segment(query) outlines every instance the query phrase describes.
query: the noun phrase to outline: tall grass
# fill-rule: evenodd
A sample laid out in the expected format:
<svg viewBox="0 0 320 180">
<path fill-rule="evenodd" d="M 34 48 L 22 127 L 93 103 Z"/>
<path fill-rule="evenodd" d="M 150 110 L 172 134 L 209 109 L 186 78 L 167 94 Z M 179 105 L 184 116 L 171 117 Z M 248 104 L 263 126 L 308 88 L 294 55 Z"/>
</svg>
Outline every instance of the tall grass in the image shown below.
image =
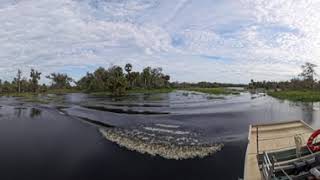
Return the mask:
<svg viewBox="0 0 320 180">
<path fill-rule="evenodd" d="M 285 99 L 293 101 L 310 102 L 316 102 L 320 101 L 320 91 L 312 90 L 288 90 L 284 91 L 270 92 L 268 94 L 273 97 L 281 99 Z"/>
<path fill-rule="evenodd" d="M 210 94 L 224 95 L 235 94 L 240 94 L 240 92 L 238 91 L 233 90 L 226 88 L 221 87 L 211 88 L 206 88 L 195 87 L 191 88 L 187 88 L 185 89 L 184 90 L 200 92 Z"/>
</svg>

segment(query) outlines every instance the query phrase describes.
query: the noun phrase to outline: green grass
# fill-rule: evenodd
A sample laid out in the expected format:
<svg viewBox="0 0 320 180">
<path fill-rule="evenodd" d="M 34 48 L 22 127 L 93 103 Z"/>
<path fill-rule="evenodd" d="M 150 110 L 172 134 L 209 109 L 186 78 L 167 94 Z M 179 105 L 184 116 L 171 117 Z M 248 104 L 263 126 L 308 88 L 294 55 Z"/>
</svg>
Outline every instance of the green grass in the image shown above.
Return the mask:
<svg viewBox="0 0 320 180">
<path fill-rule="evenodd" d="M 171 88 L 152 89 L 139 89 L 141 88 L 137 89 L 128 90 L 128 93 L 146 93 L 150 94 L 155 93 L 169 93 L 175 90 Z"/>
<path fill-rule="evenodd" d="M 62 94 L 75 93 L 82 92 L 82 91 L 77 89 L 71 88 L 73 89 L 50 89 L 47 91 L 43 93 L 39 93 L 42 94 Z"/>
<path fill-rule="evenodd" d="M 200 92 L 209 94 L 224 95 L 236 94 L 240 94 L 240 92 L 238 91 L 232 90 L 225 88 L 221 87 L 213 88 L 204 88 L 197 87 L 193 88 L 186 88 L 182 90 L 184 90 Z"/>
<path fill-rule="evenodd" d="M 17 97 L 31 97 L 40 95 L 53 94 L 64 94 L 71 93 L 82 92 L 82 91 L 75 89 L 50 89 L 45 92 L 37 92 L 39 93 L 28 92 L 16 93 L 18 92 L 10 93 L 0 93 L 0 96 L 4 96 Z"/>
<path fill-rule="evenodd" d="M 4 93 L 0 94 L 0 96 L 16 97 L 21 99 L 22 100 L 26 102 L 39 103 L 43 104 L 47 104 L 50 102 L 50 98 L 42 98 L 41 95 L 56 94 L 65 94 L 70 93 L 81 92 L 81 91 L 74 89 L 49 89 L 48 91 L 44 92 L 34 93 L 30 92 L 16 93 Z"/>
<path fill-rule="evenodd" d="M 285 99 L 293 101 L 310 102 L 316 102 L 320 101 L 320 91 L 310 90 L 286 90 L 284 91 L 270 92 L 267 94 L 273 97 L 281 99 Z"/>
<path fill-rule="evenodd" d="M 39 95 L 36 93 L 31 93 L 27 92 L 29 93 L 1 93 L 0 96 L 4 96 L 15 97 L 22 97 L 29 98 Z"/>
<path fill-rule="evenodd" d="M 44 99 L 41 99 L 38 95 L 40 94 L 36 93 L 2 93 L 4 94 L 0 94 L 0 96 L 5 96 L 21 98 L 23 101 L 27 102 L 38 103 L 45 104 L 50 103 Z"/>
<path fill-rule="evenodd" d="M 126 94 L 131 94 L 135 93 L 148 94 L 165 93 L 169 93 L 175 90 L 170 88 L 154 89 L 146 89 L 140 88 L 138 89 L 134 89 L 128 90 Z M 90 92 L 91 95 L 100 96 L 108 96 L 112 95 L 111 93 L 106 91 L 107 92 Z"/>
<path fill-rule="evenodd" d="M 92 92 L 88 94 L 90 94 L 96 96 L 108 96 L 112 94 L 109 92 Z"/>
</svg>

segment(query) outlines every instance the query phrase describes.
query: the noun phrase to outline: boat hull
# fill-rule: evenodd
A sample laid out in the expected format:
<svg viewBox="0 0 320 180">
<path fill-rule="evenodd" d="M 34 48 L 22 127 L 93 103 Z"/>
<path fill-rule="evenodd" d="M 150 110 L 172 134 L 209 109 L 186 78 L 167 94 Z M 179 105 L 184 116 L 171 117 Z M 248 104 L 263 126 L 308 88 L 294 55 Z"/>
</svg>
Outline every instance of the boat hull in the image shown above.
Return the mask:
<svg viewBox="0 0 320 180">
<path fill-rule="evenodd" d="M 294 137 L 295 135 L 299 135 L 302 140 L 302 144 L 306 144 L 307 140 L 314 130 L 314 129 L 301 120 L 297 121 L 283 122 L 268 124 L 250 125 L 248 137 L 248 144 L 246 153 L 244 173 L 244 180 L 257 180 L 264 179 L 262 174 L 260 170 L 259 161 L 259 156 L 265 152 L 270 153 L 289 151 L 296 148 Z"/>
</svg>

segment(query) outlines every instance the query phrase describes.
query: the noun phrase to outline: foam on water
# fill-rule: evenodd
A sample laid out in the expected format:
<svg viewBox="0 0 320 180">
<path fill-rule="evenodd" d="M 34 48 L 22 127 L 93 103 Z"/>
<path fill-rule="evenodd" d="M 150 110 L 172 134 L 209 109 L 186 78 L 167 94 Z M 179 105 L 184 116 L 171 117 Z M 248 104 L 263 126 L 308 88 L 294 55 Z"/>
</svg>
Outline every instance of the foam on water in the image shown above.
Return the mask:
<svg viewBox="0 0 320 180">
<path fill-rule="evenodd" d="M 155 134 L 149 134 L 136 129 L 132 130 L 116 128 L 101 128 L 100 131 L 106 139 L 130 150 L 139 152 L 143 154 L 148 154 L 153 156 L 157 155 L 167 159 L 173 159 L 178 160 L 194 158 L 202 158 L 215 153 L 221 150 L 224 144 L 203 144 L 199 142 L 199 140 L 192 137 L 177 136 L 173 136 L 165 135 L 159 136 Z M 162 133 L 165 131 L 161 131 Z"/>
<path fill-rule="evenodd" d="M 181 127 L 177 125 L 163 124 L 156 124 L 156 126 L 167 128 L 171 128 L 175 129 Z"/>
</svg>

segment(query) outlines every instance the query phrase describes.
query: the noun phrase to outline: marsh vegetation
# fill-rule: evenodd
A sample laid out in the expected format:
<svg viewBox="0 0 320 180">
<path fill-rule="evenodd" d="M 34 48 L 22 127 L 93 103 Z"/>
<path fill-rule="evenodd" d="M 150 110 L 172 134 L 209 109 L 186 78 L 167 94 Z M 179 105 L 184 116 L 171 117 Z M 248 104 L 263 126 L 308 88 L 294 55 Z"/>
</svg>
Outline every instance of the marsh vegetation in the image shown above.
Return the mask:
<svg viewBox="0 0 320 180">
<path fill-rule="evenodd" d="M 252 80 L 248 87 L 252 90 L 259 89 L 265 89 L 268 93 L 270 95 L 274 97 L 282 99 L 286 99 L 294 101 L 313 102 L 320 101 L 320 81 L 316 77 L 318 76 L 315 70 L 317 65 L 310 63 L 306 63 L 301 66 L 301 73 L 297 77 L 293 78 L 289 81 L 282 81 L 278 82 L 274 81 L 256 81 Z"/>
</svg>

